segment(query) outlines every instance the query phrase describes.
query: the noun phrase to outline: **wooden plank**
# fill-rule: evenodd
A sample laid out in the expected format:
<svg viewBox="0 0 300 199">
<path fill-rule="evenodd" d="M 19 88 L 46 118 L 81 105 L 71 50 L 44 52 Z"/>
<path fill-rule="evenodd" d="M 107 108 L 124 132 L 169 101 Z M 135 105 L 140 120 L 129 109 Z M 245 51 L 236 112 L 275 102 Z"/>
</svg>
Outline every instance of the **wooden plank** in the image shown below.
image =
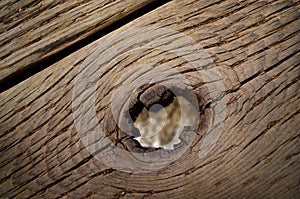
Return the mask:
<svg viewBox="0 0 300 199">
<path fill-rule="evenodd" d="M 54 55 L 71 46 L 73 47 L 67 51 L 72 51 L 74 47 L 72 45 L 102 30 L 125 17 L 142 8 L 154 2 L 154 0 L 144 0 L 140 1 L 126 0 L 128 1 L 117 0 L 105 1 L 107 0 L 95 1 L 89 1 L 85 0 L 75 1 L 59 1 L 55 0 L 45 1 L 35 1 L 31 0 L 19 1 L 13 1 L 5 0 L 0 2 L 0 80 L 2 85 L 10 83 L 3 81 L 10 77 L 15 76 L 19 73 L 24 73 L 19 78 L 23 77 L 27 68 L 40 67 L 40 62 L 47 59 L 55 59 Z"/>
<path fill-rule="evenodd" d="M 16 86 L 0 94 L 0 131 L 1 146 L 0 169 L 1 197 L 39 198 L 43 197 L 108 198 L 126 197 L 131 198 L 197 198 L 299 198 L 300 159 L 299 154 L 299 102 L 300 74 L 299 3 L 295 1 L 249 1 L 239 2 L 231 0 L 225 1 L 190 1 L 173 1 L 87 46 Z M 217 129 L 222 124 L 221 134 L 216 144 L 209 154 L 200 158 L 204 141 L 209 136 L 204 125 L 199 131 L 191 146 L 180 158 L 163 168 L 147 173 L 142 172 L 130 173 L 115 168 L 119 162 L 109 165 L 105 164 L 106 158 L 98 160 L 96 156 L 105 152 L 105 147 L 93 155 L 84 143 L 76 122 L 80 107 L 72 107 L 77 99 L 83 99 L 95 81 L 90 83 L 79 95 L 74 95 L 74 89 L 78 88 L 78 78 L 85 69 L 91 77 L 97 77 L 97 90 L 95 108 L 100 121 L 107 121 L 106 126 L 111 140 L 116 141 L 122 133 L 115 131 L 110 110 L 112 92 L 117 88 L 113 85 L 132 68 L 144 68 L 150 64 L 159 70 L 165 64 L 174 69 L 180 70 L 190 81 L 198 96 L 204 99 L 204 119 L 210 121 L 209 116 L 225 113 L 219 123 L 207 124 Z M 224 90 L 220 92 L 208 88 L 219 80 L 207 81 L 197 73 L 205 71 L 215 67 L 221 74 Z M 197 61 L 187 61 L 174 53 L 179 49 L 192 49 L 187 56 L 196 52 L 202 56 L 203 67 L 198 71 L 191 68 L 191 64 Z M 117 148 L 127 147 L 133 156 L 138 156 L 132 150 L 132 139 L 125 140 L 120 139 Z M 194 50 L 193 43 L 183 43 L 191 37 L 203 49 Z M 95 64 L 88 64 L 98 59 L 104 63 L 100 68 Z M 218 107 L 225 99 L 226 107 L 220 111 Z M 119 36 L 127 30 L 124 41 Z M 163 73 L 155 73 L 154 78 L 159 78 Z M 158 45 L 170 47 L 163 51 Z M 206 62 L 212 58 L 214 64 Z M 135 46 L 126 46 L 137 42 Z M 107 72 L 101 76 L 103 70 Z M 134 82 L 134 75 L 130 76 Z M 90 145 L 97 146 L 97 142 Z M 147 150 L 143 155 L 147 157 Z"/>
</svg>

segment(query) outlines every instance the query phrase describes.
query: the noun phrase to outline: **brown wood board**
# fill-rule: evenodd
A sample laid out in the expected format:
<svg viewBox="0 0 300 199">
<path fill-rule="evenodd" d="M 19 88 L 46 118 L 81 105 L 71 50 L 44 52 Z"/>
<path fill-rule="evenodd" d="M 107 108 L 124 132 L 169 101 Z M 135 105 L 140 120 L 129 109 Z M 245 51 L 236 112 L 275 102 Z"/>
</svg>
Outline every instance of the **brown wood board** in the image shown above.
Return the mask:
<svg viewBox="0 0 300 199">
<path fill-rule="evenodd" d="M 78 43 L 82 42 L 96 34 L 103 32 L 107 32 L 107 29 L 142 8 L 154 3 L 154 0 L 149 0 L 135 1 L 131 0 L 93 1 L 82 0 L 78 1 L 59 1 L 55 0 L 47 1 L 35 1 L 31 0 L 21 1 L 12 1 L 6 0 L 0 2 L 0 80 L 1 84 L 9 84 L 12 78 L 22 78 L 30 70 L 34 71 L 38 70 L 46 64 L 50 63 L 57 58 L 61 56 L 60 53 L 66 54 L 76 50 Z"/>
<path fill-rule="evenodd" d="M 1 142 L 0 175 L 1 197 L 38 198 L 50 198 L 63 197 L 70 198 L 174 198 L 296 198 L 300 197 L 299 184 L 300 175 L 299 138 L 299 91 L 300 63 L 299 42 L 299 3 L 295 1 L 181 1 L 177 0 L 166 4 L 83 48 L 12 88 L 0 94 L 0 138 Z M 115 83 L 130 69 L 151 64 L 159 68 L 165 64 L 185 75 L 198 95 L 203 97 L 205 103 L 204 112 L 206 117 L 215 110 L 225 113 L 223 121 L 214 123 L 213 127 L 217 128 L 221 123 L 222 130 L 215 146 L 203 159 L 198 157 L 207 134 L 198 134 L 187 151 L 178 159 L 161 169 L 147 173 L 139 172 L 125 172 L 103 163 L 90 152 L 83 143 L 74 123 L 77 109 L 73 107 L 74 100 L 85 97 L 84 92 L 74 96 L 74 90 L 81 72 L 99 58 L 94 50 L 110 42 L 110 38 L 117 38 L 125 31 L 129 31 L 128 37 L 107 47 L 110 53 L 103 53 L 101 58 L 104 65 L 91 67 L 90 75 L 100 77 L 90 85 L 98 87 L 94 105 L 99 122 L 111 117 L 110 110 L 111 98 Z M 192 61 L 188 62 L 172 52 L 181 49 L 193 49 L 193 44 L 188 43 L 181 47 L 181 39 L 162 30 L 176 31 L 185 38 L 192 38 L 201 48 L 198 52 L 205 52 L 204 60 L 213 60 L 213 64 L 208 64 L 207 68 L 214 67 L 219 71 L 222 79 L 213 81 L 206 81 L 197 73 L 207 69 L 191 70 Z M 217 95 L 210 93 L 208 86 L 221 80 L 225 89 Z M 113 140 L 120 140 L 116 147 L 125 148 L 131 145 L 131 141 L 119 139 L 120 134 L 112 130 L 115 134 L 109 136 Z M 175 47 L 164 51 L 159 48 L 142 48 L 150 44 Z M 137 46 L 130 46 L 119 54 L 120 44 L 129 45 L 137 41 Z M 226 105 L 225 110 L 218 110 L 215 106 L 225 99 Z M 157 32 L 147 31 L 150 26 L 163 31 Z M 101 77 L 102 70 L 106 71 Z M 163 41 L 170 41 L 171 45 Z"/>
</svg>

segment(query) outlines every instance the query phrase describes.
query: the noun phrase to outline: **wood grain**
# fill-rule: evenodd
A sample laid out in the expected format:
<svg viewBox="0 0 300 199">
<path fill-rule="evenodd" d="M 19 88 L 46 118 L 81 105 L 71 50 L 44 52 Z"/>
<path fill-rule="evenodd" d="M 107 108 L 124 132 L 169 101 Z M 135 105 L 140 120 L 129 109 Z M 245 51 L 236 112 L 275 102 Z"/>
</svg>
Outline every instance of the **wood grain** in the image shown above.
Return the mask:
<svg viewBox="0 0 300 199">
<path fill-rule="evenodd" d="M 0 138 L 1 142 L 0 173 L 0 195 L 4 198 L 147 198 L 300 198 L 299 184 L 300 180 L 299 133 L 300 74 L 299 1 L 212 1 L 174 0 L 85 47 L 14 87 L 0 94 Z M 146 64 L 160 65 L 164 63 L 174 69 L 180 70 L 191 82 L 195 91 L 204 98 L 205 104 L 204 115 L 208 116 L 220 100 L 227 99 L 222 131 L 215 148 L 204 158 L 199 158 L 202 141 L 207 136 L 200 131 L 189 150 L 177 160 L 162 169 L 148 173 L 128 173 L 105 165 L 91 154 L 83 144 L 74 124 L 73 91 L 77 76 L 86 67 L 87 59 L 96 48 L 104 44 L 107 40 L 123 31 L 152 26 L 153 25 L 178 31 L 192 37 L 213 59 L 215 65 L 220 72 L 226 89 L 219 98 L 213 99 L 206 88 L 211 83 L 203 81 L 195 70 L 190 70 L 190 64 L 170 52 L 162 52 L 156 49 L 138 50 L 119 56 L 116 60 L 108 54 L 102 57 L 106 63 L 112 62 L 104 67 L 107 71 L 98 81 L 97 93 L 95 107 L 99 120 L 107 122 L 106 127 L 112 140 L 119 140 L 119 148 L 130 146 L 132 140 L 121 140 L 122 132 L 116 131 L 115 124 L 109 122 L 112 116 L 109 108 L 114 84 L 127 70 Z M 154 39 L 154 33 L 130 35 L 134 41 L 141 41 L 141 46 L 153 41 L 159 43 L 173 35 L 162 35 Z M 95 68 L 90 74 L 99 74 L 103 68 Z M 116 41 L 108 50 L 121 48 Z M 83 93 L 75 98 L 82 97 Z"/>
<path fill-rule="evenodd" d="M 39 67 L 40 62 L 52 56 L 63 50 L 95 33 L 100 31 L 141 8 L 155 1 L 153 0 L 144 0 L 140 1 L 126 0 L 127 1 L 114 0 L 106 1 L 108 0 L 94 1 L 83 0 L 75 1 L 59 1 L 55 0 L 45 1 L 35 1 L 31 0 L 19 1 L 13 1 L 5 0 L 0 2 L 0 81 L 15 75 L 21 71 L 22 73 L 31 67 Z"/>
</svg>

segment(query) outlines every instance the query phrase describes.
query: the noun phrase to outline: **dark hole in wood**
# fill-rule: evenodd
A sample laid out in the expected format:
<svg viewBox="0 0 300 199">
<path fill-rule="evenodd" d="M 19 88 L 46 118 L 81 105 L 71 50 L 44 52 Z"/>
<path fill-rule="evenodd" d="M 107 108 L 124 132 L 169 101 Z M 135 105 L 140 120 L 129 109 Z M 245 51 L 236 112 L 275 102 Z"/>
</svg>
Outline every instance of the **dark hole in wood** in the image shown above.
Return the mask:
<svg viewBox="0 0 300 199">
<path fill-rule="evenodd" d="M 134 123 L 141 112 L 144 107 L 148 110 L 155 104 L 158 104 L 164 107 L 168 106 L 173 100 L 175 96 L 175 95 L 171 90 L 160 85 L 151 85 L 148 87 L 147 85 L 146 89 L 141 92 L 137 95 L 137 99 L 132 99 L 131 97 L 131 103 L 129 104 L 133 105 L 129 108 L 129 115 L 126 116 L 130 116 Z"/>
<path fill-rule="evenodd" d="M 204 102 L 201 97 L 196 94 L 197 101 L 195 101 L 194 91 L 190 89 L 185 89 L 179 88 L 175 86 L 167 88 L 164 86 L 157 84 L 147 84 L 133 91 L 129 100 L 129 105 L 123 109 L 123 117 L 128 118 L 127 122 L 131 120 L 130 125 L 133 129 L 129 132 L 123 132 L 114 121 L 115 130 L 108 135 L 107 135 L 112 141 L 116 146 L 128 151 L 136 153 L 146 153 L 161 150 L 161 148 L 144 147 L 136 140 L 134 138 L 141 136 L 139 129 L 134 126 L 134 122 L 145 107 L 148 111 L 153 105 L 158 104 L 165 107 L 172 103 L 175 97 L 174 91 L 177 96 L 183 97 L 188 101 L 195 107 L 196 105 L 200 115 L 200 121 L 201 125 L 206 123 L 206 118 L 207 116 L 203 114 L 203 109 L 206 108 Z M 184 142 L 174 145 L 175 149 L 181 150 L 181 148 L 186 146 L 185 140 Z M 108 114 L 106 118 L 108 120 L 113 120 L 113 117 Z M 188 127 L 183 130 L 187 132 L 190 130 Z"/>
<path fill-rule="evenodd" d="M 127 117 L 130 117 L 134 123 L 141 112 L 145 107 L 149 111 L 151 107 L 151 112 L 153 112 L 152 108 L 156 105 L 162 105 L 157 107 L 166 107 L 172 103 L 176 97 L 174 93 L 178 96 L 184 97 L 188 101 L 195 106 L 201 107 L 202 103 L 197 104 L 193 104 L 193 92 L 192 90 L 179 88 L 175 86 L 168 88 L 162 85 L 156 84 L 151 85 L 145 85 L 135 91 L 130 100 L 130 105 Z M 132 139 L 141 135 L 140 130 L 133 125 L 133 130 L 131 133 Z M 152 147 L 142 147 L 138 141 L 139 147 L 147 149 Z M 176 144 L 179 146 L 177 148 L 182 146 L 182 144 Z M 198 96 L 197 99 L 198 101 Z"/>
</svg>

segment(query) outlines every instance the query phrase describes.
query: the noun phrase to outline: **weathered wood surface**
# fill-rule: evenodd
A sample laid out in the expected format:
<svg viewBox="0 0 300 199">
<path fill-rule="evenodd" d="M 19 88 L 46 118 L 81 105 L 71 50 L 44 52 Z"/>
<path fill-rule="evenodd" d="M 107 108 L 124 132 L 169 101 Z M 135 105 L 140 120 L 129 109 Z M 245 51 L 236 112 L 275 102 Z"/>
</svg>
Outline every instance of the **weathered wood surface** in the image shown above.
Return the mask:
<svg viewBox="0 0 300 199">
<path fill-rule="evenodd" d="M 0 194 L 2 198 L 116 198 L 120 197 L 131 198 L 288 198 L 300 198 L 300 193 L 299 120 L 300 86 L 299 82 L 300 72 L 299 3 L 295 1 L 187 1 L 173 1 L 138 19 L 105 37 L 87 46 L 16 86 L 0 94 L 1 159 Z M 183 73 L 188 76 L 198 94 L 204 96 L 207 105 L 204 112 L 210 112 L 218 100 L 227 99 L 226 114 L 221 135 L 212 151 L 202 160 L 198 156 L 203 138 L 200 133 L 192 146 L 183 156 L 165 168 L 148 173 L 127 173 L 104 165 L 91 154 L 82 143 L 74 125 L 74 112 L 72 108 L 72 94 L 77 74 L 82 70 L 91 51 L 122 31 L 140 27 L 147 27 L 154 24 L 158 27 L 165 27 L 182 32 L 192 37 L 213 59 L 215 64 L 221 73 L 225 88 L 224 96 L 219 99 L 211 99 L 205 89 L 208 82 L 204 82 L 195 71 L 189 69 L 189 64 L 173 54 L 153 49 L 147 51 L 137 50 L 118 58 L 112 68 L 99 81 L 99 86 L 96 101 L 97 116 L 101 119 L 109 117 L 108 107 L 111 101 L 111 86 L 126 69 L 137 67 L 146 63 L 166 63 L 173 68 L 187 71 Z M 149 42 L 172 37 L 172 35 L 161 35 L 155 39 L 151 33 L 147 35 L 132 35 L 133 40 L 144 39 L 143 46 Z M 107 54 L 102 58 L 107 62 L 114 59 Z M 120 48 L 116 42 L 109 50 Z M 100 73 L 96 66 L 92 74 Z M 123 146 L 129 145 L 124 141 Z"/>
<path fill-rule="evenodd" d="M 0 79 L 1 83 L 8 83 L 2 81 L 17 73 L 22 72 L 30 67 L 37 67 L 36 64 L 79 41 L 111 25 L 115 22 L 151 3 L 155 0 L 145 0 L 137 1 L 133 0 L 91 1 L 82 0 L 78 1 L 59 1 L 55 0 L 45 1 L 36 1 L 32 0 L 20 1 L 15 1 L 5 0 L 0 2 Z"/>
</svg>

